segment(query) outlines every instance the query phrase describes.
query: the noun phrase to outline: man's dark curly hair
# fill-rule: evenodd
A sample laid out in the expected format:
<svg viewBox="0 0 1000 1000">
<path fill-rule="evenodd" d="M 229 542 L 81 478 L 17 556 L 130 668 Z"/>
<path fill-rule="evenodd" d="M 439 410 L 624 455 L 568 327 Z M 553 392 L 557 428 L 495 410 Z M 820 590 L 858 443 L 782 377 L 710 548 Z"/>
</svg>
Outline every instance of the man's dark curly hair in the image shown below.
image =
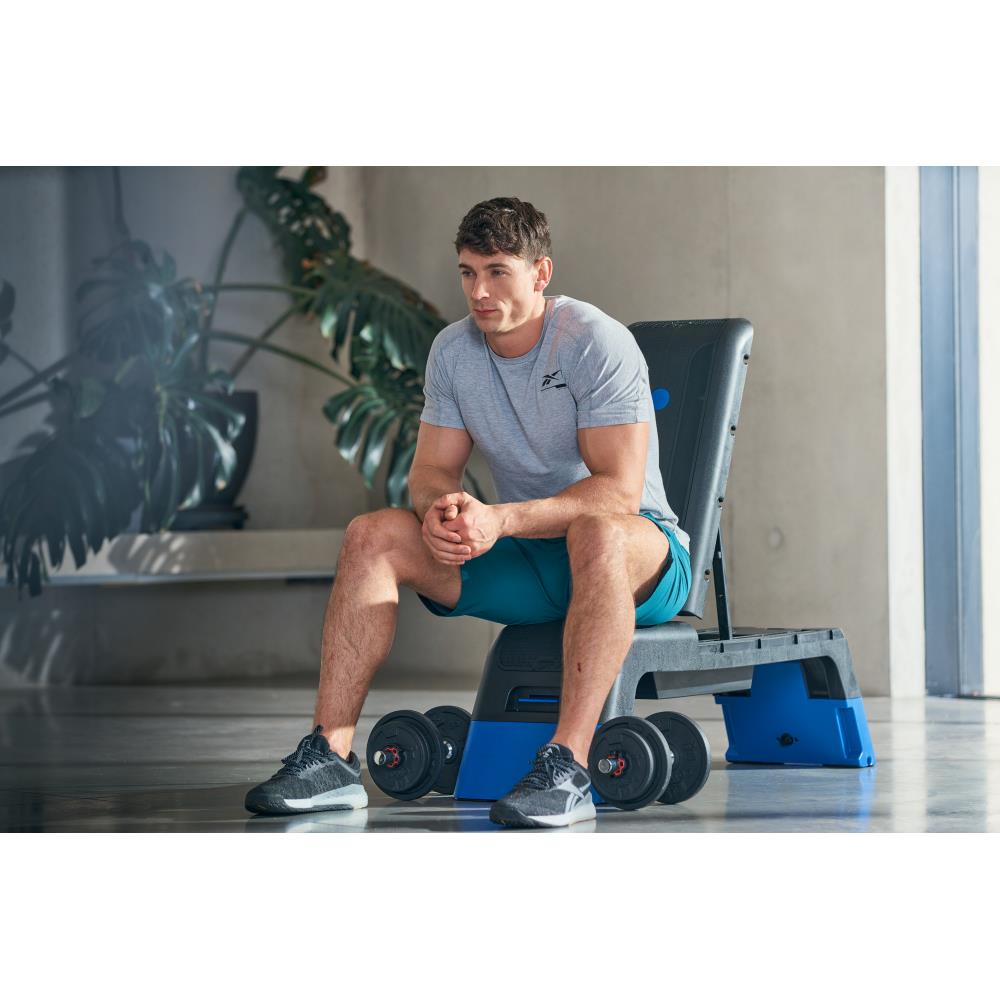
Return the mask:
<svg viewBox="0 0 1000 1000">
<path fill-rule="evenodd" d="M 546 217 L 531 204 L 512 197 L 497 197 L 477 204 L 465 215 L 460 224 L 455 242 L 456 252 L 466 249 L 485 256 L 502 253 L 522 258 L 530 264 L 543 257 L 551 255 L 551 237 Z"/>
</svg>

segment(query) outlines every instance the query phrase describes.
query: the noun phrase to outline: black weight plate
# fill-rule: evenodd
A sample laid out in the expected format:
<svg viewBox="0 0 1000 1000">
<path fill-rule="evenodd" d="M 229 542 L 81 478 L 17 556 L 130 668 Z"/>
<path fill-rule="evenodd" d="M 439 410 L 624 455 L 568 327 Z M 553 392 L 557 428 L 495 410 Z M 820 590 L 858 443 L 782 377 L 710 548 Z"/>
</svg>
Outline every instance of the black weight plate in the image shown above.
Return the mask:
<svg viewBox="0 0 1000 1000">
<path fill-rule="evenodd" d="M 443 750 L 437 728 L 423 714 L 408 710 L 400 710 L 388 714 L 377 722 L 368 739 L 366 751 L 369 774 L 378 787 L 394 798 L 402 800 L 412 800 L 427 794 L 437 780 L 443 761 Z M 397 748 L 400 760 L 396 767 L 375 764 L 373 758 L 374 753 L 389 747 Z"/>
<path fill-rule="evenodd" d="M 436 727 L 442 739 L 446 739 L 453 745 L 453 754 L 450 760 L 446 758 L 446 749 L 442 748 L 443 762 L 439 776 L 432 788 L 433 791 L 447 795 L 453 794 L 457 782 L 459 770 L 471 720 L 470 712 L 455 706 L 439 706 L 428 711 L 424 714 Z"/>
<path fill-rule="evenodd" d="M 622 810 L 633 810 L 641 808 L 659 797 L 667 786 L 671 776 L 672 756 L 670 748 L 659 729 L 639 717 L 625 716 L 607 721 L 597 730 L 588 758 L 588 767 L 594 787 L 604 801 Z M 616 758 L 625 762 L 619 775 L 601 774 L 598 764 L 604 758 Z"/>
<path fill-rule="evenodd" d="M 674 804 L 687 800 L 699 792 L 707 781 L 711 770 L 711 751 L 709 741 L 700 727 L 691 719 L 677 712 L 661 712 L 648 717 L 647 721 L 657 727 L 664 735 L 673 753 L 674 761 L 670 782 L 658 801 L 668 804 Z"/>
</svg>

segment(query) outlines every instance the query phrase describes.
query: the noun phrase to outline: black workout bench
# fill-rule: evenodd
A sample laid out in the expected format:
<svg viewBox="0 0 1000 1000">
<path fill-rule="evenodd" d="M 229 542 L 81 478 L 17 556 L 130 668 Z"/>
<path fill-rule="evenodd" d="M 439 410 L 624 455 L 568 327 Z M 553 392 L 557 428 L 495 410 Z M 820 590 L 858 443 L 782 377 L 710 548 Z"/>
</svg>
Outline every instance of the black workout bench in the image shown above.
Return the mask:
<svg viewBox="0 0 1000 1000">
<path fill-rule="evenodd" d="M 753 339 L 752 325 L 742 318 L 692 321 L 638 323 L 630 327 L 647 361 L 661 454 L 660 464 L 668 501 L 691 540 L 692 587 L 679 616 L 702 619 L 710 579 L 713 583 L 719 628 L 699 630 L 683 619 L 635 631 L 634 641 L 607 699 L 588 762 L 597 800 L 633 810 L 654 801 L 677 804 L 697 793 L 710 775 L 711 750 L 699 725 L 677 712 L 661 712 L 644 719 L 633 716 L 635 699 L 667 699 L 712 693 L 722 709 L 729 744 L 725 760 L 740 763 L 869 767 L 876 761 L 847 640 L 840 628 L 732 628 L 720 521 Z M 505 795 L 531 767 L 535 752 L 554 734 L 562 685 L 562 621 L 505 627 L 488 654 L 472 716 L 454 706 L 443 706 L 423 715 L 405 710 L 388 714 L 373 729 L 368 745 L 368 770 L 380 788 L 399 799 L 413 799 L 434 790 L 463 799 L 495 799 Z"/>
</svg>

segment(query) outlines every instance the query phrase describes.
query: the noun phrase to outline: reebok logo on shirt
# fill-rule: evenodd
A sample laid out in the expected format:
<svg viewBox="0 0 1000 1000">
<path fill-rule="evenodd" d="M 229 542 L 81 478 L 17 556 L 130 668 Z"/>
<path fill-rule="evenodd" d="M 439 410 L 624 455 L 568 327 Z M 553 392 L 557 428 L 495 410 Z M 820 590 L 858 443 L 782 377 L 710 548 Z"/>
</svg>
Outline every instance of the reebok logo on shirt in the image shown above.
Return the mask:
<svg viewBox="0 0 1000 1000">
<path fill-rule="evenodd" d="M 554 384 L 555 379 L 560 375 L 561 368 L 550 374 L 545 374 L 542 381 L 541 392 L 549 388 L 559 388 L 566 387 L 566 383 L 562 382 Z"/>
</svg>

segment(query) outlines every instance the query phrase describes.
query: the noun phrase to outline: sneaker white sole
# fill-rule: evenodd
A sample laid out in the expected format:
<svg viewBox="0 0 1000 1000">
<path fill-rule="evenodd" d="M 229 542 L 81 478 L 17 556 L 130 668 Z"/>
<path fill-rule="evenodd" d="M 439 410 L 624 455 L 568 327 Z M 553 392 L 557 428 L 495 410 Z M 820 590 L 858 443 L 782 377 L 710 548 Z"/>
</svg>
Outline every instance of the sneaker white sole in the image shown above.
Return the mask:
<svg viewBox="0 0 1000 1000">
<path fill-rule="evenodd" d="M 511 806 L 500 801 L 493 806 L 490 812 L 491 821 L 507 827 L 534 828 L 566 827 L 582 821 L 595 820 L 596 810 L 592 800 L 588 794 L 586 800 L 580 802 L 571 810 L 563 814 L 530 816 Z"/>
<path fill-rule="evenodd" d="M 368 799 L 366 791 L 360 787 L 353 784 L 345 787 L 328 791 L 309 798 L 299 799 L 282 799 L 287 809 L 307 811 L 327 808 L 332 809 L 362 809 L 367 807 Z"/>
<path fill-rule="evenodd" d="M 596 815 L 596 809 L 592 801 L 582 801 L 569 812 L 559 815 L 533 816 L 526 817 L 532 822 L 540 826 L 549 827 L 555 827 L 568 826 L 578 822 L 595 819 Z"/>
</svg>

